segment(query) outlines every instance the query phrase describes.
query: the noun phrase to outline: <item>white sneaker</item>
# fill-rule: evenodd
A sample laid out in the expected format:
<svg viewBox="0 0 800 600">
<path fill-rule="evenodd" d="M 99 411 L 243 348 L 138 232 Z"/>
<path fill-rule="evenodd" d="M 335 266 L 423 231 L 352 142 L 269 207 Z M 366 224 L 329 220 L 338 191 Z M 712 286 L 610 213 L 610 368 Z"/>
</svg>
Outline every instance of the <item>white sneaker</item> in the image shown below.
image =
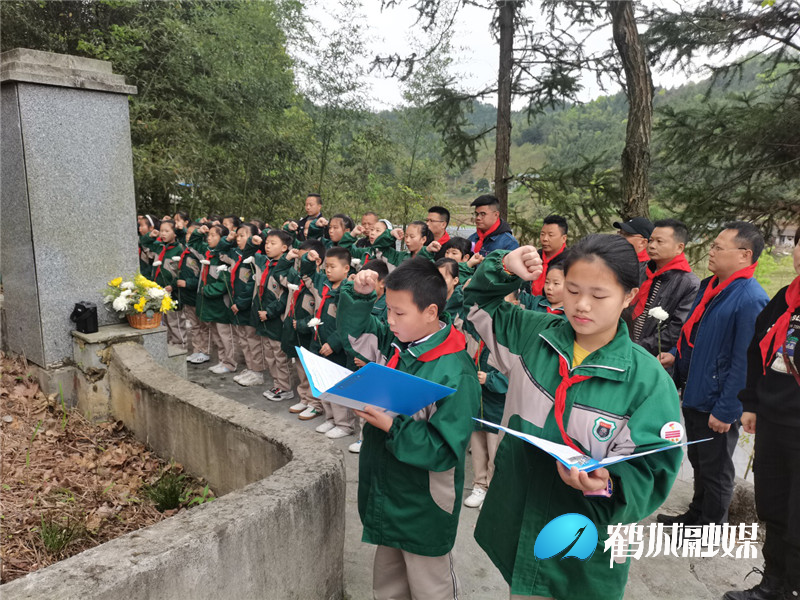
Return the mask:
<svg viewBox="0 0 800 600">
<path fill-rule="evenodd" d="M 263 385 L 264 381 L 263 374 L 252 371 L 249 371 L 247 375 L 241 378 L 237 382 L 238 384 L 246 387 L 258 385 Z"/>
<path fill-rule="evenodd" d="M 224 374 L 234 372 L 234 371 L 221 363 L 217 363 L 219 364 L 212 366 L 214 367 L 209 367 L 209 371 L 210 371 L 216 374 Z"/>
<path fill-rule="evenodd" d="M 302 413 L 308 409 L 308 405 L 302 402 L 300 402 L 293 405 L 288 409 L 290 413 L 295 414 Z"/>
<path fill-rule="evenodd" d="M 326 434 L 335 428 L 334 422 L 331 420 L 327 420 L 315 428 L 315 432 L 322 433 Z"/>
<path fill-rule="evenodd" d="M 294 398 L 294 392 L 290 390 L 284 390 L 280 388 L 275 387 L 270 390 L 263 392 L 263 397 L 264 396 L 270 400 L 278 402 L 278 401 L 289 400 Z"/>
<path fill-rule="evenodd" d="M 362 444 L 362 440 L 357 440 L 357 441 L 353 443 L 348 446 L 348 451 L 352 453 L 360 453 L 361 446 Z"/>
<path fill-rule="evenodd" d="M 250 371 L 249 369 L 244 369 L 244 370 L 240 372 L 240 373 L 233 377 L 233 381 L 239 384 L 241 380 L 245 378 L 249 375 Z"/>
<path fill-rule="evenodd" d="M 473 490 L 470 496 L 465 499 L 464 503 L 467 507 L 476 508 L 480 508 L 482 505 L 486 495 L 486 490 L 477 487 L 472 489 Z"/>
<path fill-rule="evenodd" d="M 212 358 L 207 354 L 200 352 L 198 352 L 191 356 L 195 357 L 190 360 L 193 364 L 201 364 L 209 361 Z"/>
<path fill-rule="evenodd" d="M 325 433 L 326 437 L 330 439 L 339 439 L 348 436 L 352 435 L 352 433 L 345 430 L 337 426 L 336 426 L 331 429 Z"/>
<path fill-rule="evenodd" d="M 301 413 L 297 416 L 301 420 L 310 420 L 316 418 L 317 416 L 324 415 L 324 410 L 319 410 L 313 407 L 309 406 Z"/>
<path fill-rule="evenodd" d="M 192 362 L 193 363 L 197 358 L 197 354 L 199 353 L 194 353 L 186 357 L 186 361 L 188 362 Z"/>
</svg>

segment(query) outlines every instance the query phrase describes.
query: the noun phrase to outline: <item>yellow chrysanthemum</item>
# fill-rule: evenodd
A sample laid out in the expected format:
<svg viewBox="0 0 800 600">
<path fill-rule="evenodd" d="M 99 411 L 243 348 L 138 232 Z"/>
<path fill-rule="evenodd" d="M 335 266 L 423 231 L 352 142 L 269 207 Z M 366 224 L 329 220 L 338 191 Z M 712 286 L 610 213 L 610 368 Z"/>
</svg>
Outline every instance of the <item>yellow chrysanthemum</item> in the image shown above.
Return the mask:
<svg viewBox="0 0 800 600">
<path fill-rule="evenodd" d="M 167 312 L 173 309 L 173 302 L 169 296 L 166 295 L 162 298 L 160 310 L 162 312 Z"/>
<path fill-rule="evenodd" d="M 108 282 L 108 285 L 112 287 L 118 287 L 122 283 L 123 279 L 122 277 L 118 277 Z"/>
<path fill-rule="evenodd" d="M 133 306 L 135 310 L 140 313 L 144 312 L 144 310 L 147 300 L 144 296 Z"/>
</svg>

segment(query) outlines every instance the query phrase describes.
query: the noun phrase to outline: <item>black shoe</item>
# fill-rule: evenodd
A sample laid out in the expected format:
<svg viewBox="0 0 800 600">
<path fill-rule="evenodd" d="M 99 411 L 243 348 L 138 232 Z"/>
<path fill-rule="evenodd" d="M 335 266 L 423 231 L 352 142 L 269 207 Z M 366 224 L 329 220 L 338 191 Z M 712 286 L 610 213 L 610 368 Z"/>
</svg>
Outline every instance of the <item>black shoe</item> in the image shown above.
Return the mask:
<svg viewBox="0 0 800 600">
<path fill-rule="evenodd" d="M 697 524 L 699 514 L 691 510 L 690 510 L 685 513 L 675 516 L 664 514 L 658 514 L 656 518 L 657 522 L 669 525 L 677 524 L 692 525 Z"/>
<path fill-rule="evenodd" d="M 783 600 L 785 597 L 782 590 L 782 582 L 776 577 L 769 576 L 759 569 L 753 568 L 751 572 L 746 575 L 745 578 L 754 572 L 761 574 L 762 578 L 761 582 L 757 585 L 747 590 L 735 591 L 729 591 L 723 596 L 723 600 Z"/>
</svg>

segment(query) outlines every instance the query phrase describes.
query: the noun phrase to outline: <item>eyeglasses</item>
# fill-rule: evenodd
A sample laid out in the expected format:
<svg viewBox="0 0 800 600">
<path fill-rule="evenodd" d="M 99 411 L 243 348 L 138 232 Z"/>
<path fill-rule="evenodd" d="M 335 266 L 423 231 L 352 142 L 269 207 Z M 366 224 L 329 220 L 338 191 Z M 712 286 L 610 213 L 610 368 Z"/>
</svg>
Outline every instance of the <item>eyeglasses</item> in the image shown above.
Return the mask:
<svg viewBox="0 0 800 600">
<path fill-rule="evenodd" d="M 714 242 L 710 247 L 709 251 L 712 253 L 722 252 L 726 251 L 737 250 L 748 250 L 748 248 L 741 248 L 743 247 L 735 248 L 723 248 Z"/>
</svg>

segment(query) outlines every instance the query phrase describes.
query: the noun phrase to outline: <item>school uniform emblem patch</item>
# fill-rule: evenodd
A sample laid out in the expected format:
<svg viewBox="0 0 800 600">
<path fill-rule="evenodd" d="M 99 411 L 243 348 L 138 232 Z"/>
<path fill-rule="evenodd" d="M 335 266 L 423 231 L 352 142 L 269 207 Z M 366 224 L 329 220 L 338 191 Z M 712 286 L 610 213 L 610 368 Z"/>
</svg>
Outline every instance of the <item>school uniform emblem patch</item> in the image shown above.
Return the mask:
<svg viewBox="0 0 800 600">
<path fill-rule="evenodd" d="M 602 417 L 598 417 L 594 422 L 594 426 L 592 432 L 594 436 L 598 441 L 605 442 L 609 441 L 613 434 L 617 426 L 613 421 L 606 419 Z"/>
<path fill-rule="evenodd" d="M 683 437 L 684 432 L 683 427 L 679 422 L 673 421 L 667 423 L 661 428 L 660 433 L 661 438 L 674 443 L 679 443 Z"/>
</svg>

